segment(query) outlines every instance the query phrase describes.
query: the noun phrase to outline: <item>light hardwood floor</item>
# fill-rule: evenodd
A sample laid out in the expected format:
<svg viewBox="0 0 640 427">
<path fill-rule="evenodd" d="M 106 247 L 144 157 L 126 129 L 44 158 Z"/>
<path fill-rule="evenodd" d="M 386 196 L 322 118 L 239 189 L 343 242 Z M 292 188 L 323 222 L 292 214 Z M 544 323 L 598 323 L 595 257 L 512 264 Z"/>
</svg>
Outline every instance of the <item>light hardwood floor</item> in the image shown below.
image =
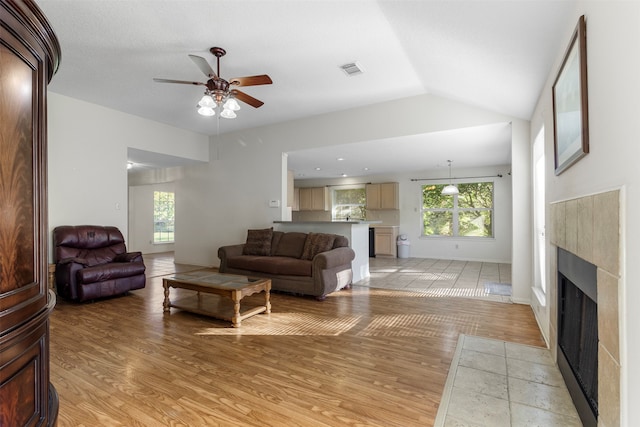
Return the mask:
<svg viewBox="0 0 640 427">
<path fill-rule="evenodd" d="M 530 345 L 545 346 L 529 306 L 461 298 L 437 297 L 420 293 L 358 286 L 329 295 L 325 301 L 276 293 L 272 295 L 272 314 L 251 317 L 235 330 L 226 322 L 174 310 L 169 314 L 162 314 L 162 275 L 194 268 L 176 265 L 166 256 L 147 257 L 148 277 L 146 288 L 118 297 L 81 305 L 60 301 L 51 317 L 51 380 L 60 394 L 59 426 L 431 426 L 434 422 L 459 334 L 480 336 Z"/>
</svg>

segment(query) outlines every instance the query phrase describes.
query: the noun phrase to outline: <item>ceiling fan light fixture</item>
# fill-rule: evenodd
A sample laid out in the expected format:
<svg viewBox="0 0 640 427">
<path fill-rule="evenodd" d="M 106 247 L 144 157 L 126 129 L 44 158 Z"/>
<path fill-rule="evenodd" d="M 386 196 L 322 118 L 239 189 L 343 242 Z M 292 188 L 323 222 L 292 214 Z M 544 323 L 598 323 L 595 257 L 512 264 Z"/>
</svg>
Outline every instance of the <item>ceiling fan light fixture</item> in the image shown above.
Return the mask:
<svg viewBox="0 0 640 427">
<path fill-rule="evenodd" d="M 217 73 L 211 66 L 205 58 L 195 55 L 188 55 L 189 57 L 208 79 L 206 82 L 177 80 L 160 78 L 153 78 L 155 82 L 164 83 L 197 85 L 206 87 L 204 95 L 197 104 L 197 112 L 204 116 L 214 116 L 216 108 L 221 117 L 232 119 L 237 117 L 235 112 L 241 109 L 237 99 L 255 108 L 260 107 L 265 103 L 235 88 L 262 85 L 273 84 L 271 78 L 266 74 L 232 78 L 228 80 L 222 78 L 220 74 L 220 58 L 226 54 L 225 48 L 213 47 L 209 51 L 217 58 Z"/>
<path fill-rule="evenodd" d="M 198 104 L 199 107 L 207 108 L 211 109 L 215 107 L 215 103 L 213 99 L 210 95 L 206 94 L 201 98 L 201 99 Z"/>
<path fill-rule="evenodd" d="M 233 110 L 226 108 L 222 111 L 221 116 L 221 117 L 229 119 L 233 119 L 237 117 L 237 116 Z"/>
<path fill-rule="evenodd" d="M 214 109 L 210 107 L 201 106 L 198 108 L 198 112 L 200 115 L 207 116 L 213 116 L 216 114 L 215 113 Z"/>
<path fill-rule="evenodd" d="M 228 110 L 237 111 L 241 109 L 241 107 L 235 98 L 229 97 L 231 98 L 228 98 L 223 107 Z"/>
</svg>

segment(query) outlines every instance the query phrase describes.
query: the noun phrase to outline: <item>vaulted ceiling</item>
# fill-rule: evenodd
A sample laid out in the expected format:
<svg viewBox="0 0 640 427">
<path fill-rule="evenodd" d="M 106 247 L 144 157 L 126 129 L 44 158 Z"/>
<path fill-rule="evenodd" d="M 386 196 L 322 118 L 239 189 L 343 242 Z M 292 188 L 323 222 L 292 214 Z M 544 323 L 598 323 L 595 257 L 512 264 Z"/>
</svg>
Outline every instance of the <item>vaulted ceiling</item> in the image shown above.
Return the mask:
<svg viewBox="0 0 640 427">
<path fill-rule="evenodd" d="M 436 1 L 354 0 L 350 1 L 218 0 L 201 1 L 193 0 L 38 0 L 62 44 L 62 66 L 50 85 L 51 91 L 210 136 L 426 93 L 434 94 L 523 119 L 529 119 L 548 73 L 567 31 L 565 27 L 574 4 L 564 0 Z M 268 73 L 274 84 L 242 88 L 248 94 L 265 102 L 258 110 L 244 104 L 234 120 L 199 116 L 195 105 L 203 94 L 203 86 L 154 83 L 153 77 L 206 82 L 206 77 L 186 55 L 191 54 L 205 57 L 215 69 L 215 60 L 208 48 L 221 45 L 228 52 L 221 60 L 220 76 L 227 78 Z M 365 73 L 348 77 L 339 66 L 357 61 Z"/>
</svg>

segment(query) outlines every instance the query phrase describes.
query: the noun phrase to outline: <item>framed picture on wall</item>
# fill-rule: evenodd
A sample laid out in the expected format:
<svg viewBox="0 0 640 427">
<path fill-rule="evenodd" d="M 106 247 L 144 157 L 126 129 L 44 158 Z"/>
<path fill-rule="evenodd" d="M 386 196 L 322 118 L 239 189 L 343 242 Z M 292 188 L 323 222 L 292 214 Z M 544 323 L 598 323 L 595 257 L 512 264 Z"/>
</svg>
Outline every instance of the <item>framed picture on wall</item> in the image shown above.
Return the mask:
<svg viewBox="0 0 640 427">
<path fill-rule="evenodd" d="M 553 86 L 554 145 L 555 161 L 555 174 L 558 175 L 568 168 L 589 152 L 588 116 L 586 38 L 586 23 L 583 15 L 579 19 L 563 61 Z"/>
</svg>

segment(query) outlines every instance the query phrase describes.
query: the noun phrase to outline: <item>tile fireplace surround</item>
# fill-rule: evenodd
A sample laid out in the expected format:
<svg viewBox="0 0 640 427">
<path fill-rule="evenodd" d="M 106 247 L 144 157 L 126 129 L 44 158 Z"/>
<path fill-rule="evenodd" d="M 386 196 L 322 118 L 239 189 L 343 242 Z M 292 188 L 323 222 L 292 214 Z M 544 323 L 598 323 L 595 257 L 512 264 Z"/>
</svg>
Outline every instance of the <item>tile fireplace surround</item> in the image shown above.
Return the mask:
<svg viewBox="0 0 640 427">
<path fill-rule="evenodd" d="M 552 273 L 549 300 L 551 314 L 549 336 L 552 353 L 557 359 L 557 247 L 562 248 L 597 266 L 598 330 L 598 427 L 611 427 L 620 425 L 620 345 L 618 305 L 618 291 L 620 283 L 620 235 L 619 230 L 620 192 L 617 190 L 559 202 L 551 203 L 551 241 L 554 252 L 551 257 L 551 269 Z"/>
</svg>

